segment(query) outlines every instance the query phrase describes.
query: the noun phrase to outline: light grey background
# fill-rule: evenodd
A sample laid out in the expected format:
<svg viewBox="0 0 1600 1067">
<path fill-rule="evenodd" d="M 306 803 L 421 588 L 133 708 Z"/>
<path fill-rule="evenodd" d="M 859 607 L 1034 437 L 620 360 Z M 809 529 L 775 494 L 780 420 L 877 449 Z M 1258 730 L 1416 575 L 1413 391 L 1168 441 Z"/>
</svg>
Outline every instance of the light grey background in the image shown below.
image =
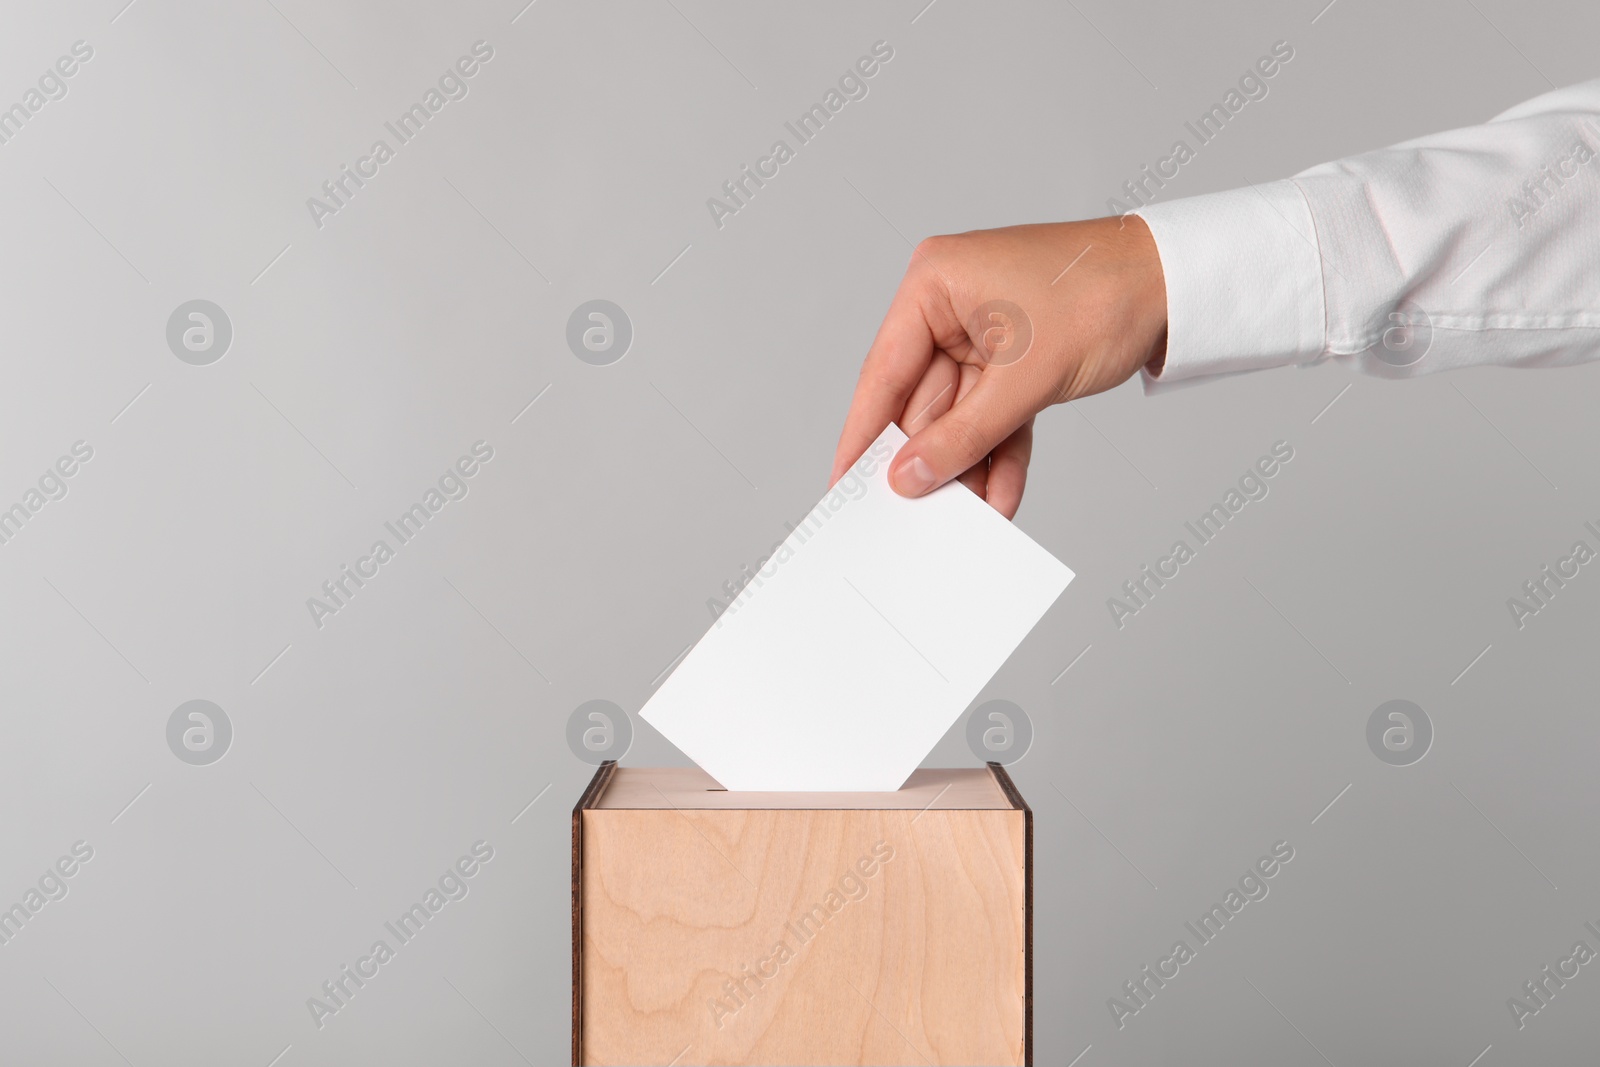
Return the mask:
<svg viewBox="0 0 1600 1067">
<path fill-rule="evenodd" d="M 952 0 L 768 6 L 692 0 L 319 4 L 300 0 L 7 3 L 0 41 L 0 101 L 11 103 L 80 38 L 95 55 L 0 153 L 0 310 L 4 319 L 0 506 L 11 506 L 78 439 L 95 455 L 1 552 L 0 904 L 10 905 L 80 838 L 95 855 L 0 953 L 0 1060 L 33 1064 L 563 1063 L 569 1027 L 568 811 L 592 769 L 567 751 L 568 713 L 596 697 L 634 711 L 710 619 L 706 604 L 819 497 L 857 368 L 916 239 L 937 232 L 1092 215 L 1280 39 L 1296 57 L 1162 195 L 1219 190 L 1490 115 L 1549 88 L 1593 77 L 1600 10 L 1577 2 L 998 3 Z M 1133 385 L 1044 414 L 1021 525 L 1079 576 L 983 696 L 1027 708 L 1036 737 L 1013 773 L 1036 813 L 1038 1063 L 1567 1064 L 1595 1053 L 1600 966 L 1590 965 L 1519 1032 L 1505 1002 L 1600 922 L 1600 860 L 1594 850 L 1598 573 L 1590 566 L 1520 631 L 1505 602 L 1600 519 L 1594 424 L 1600 367 L 1384 382 L 1326 367 L 1269 373 L 1148 399 Z M 1280 439 L 1296 451 L 1270 488 L 1120 631 L 1105 602 Z M 305 1003 L 480 838 L 496 850 L 469 888 L 319 1031 Z M 1279 839 L 1296 851 L 1271 888 L 1119 1031 L 1106 1004 Z M 881 38 L 895 56 L 827 129 L 719 231 L 704 203 Z M 315 627 L 305 602 L 480 439 L 495 457 L 342 611 Z M 481 38 L 495 57 L 342 211 L 316 228 L 305 203 Z M 180 362 L 165 344 L 168 314 L 190 299 L 214 300 L 232 319 L 232 348 L 208 367 Z M 625 359 L 593 367 L 566 349 L 567 316 L 591 298 L 617 302 L 635 327 Z M 1421 763 L 1391 767 L 1367 749 L 1368 715 L 1396 697 L 1423 707 L 1436 735 Z M 213 700 L 232 720 L 232 749 L 208 767 L 182 763 L 166 746 L 168 716 L 191 699 Z M 682 760 L 640 722 L 629 763 Z M 972 764 L 960 722 L 927 762 Z"/>
</svg>

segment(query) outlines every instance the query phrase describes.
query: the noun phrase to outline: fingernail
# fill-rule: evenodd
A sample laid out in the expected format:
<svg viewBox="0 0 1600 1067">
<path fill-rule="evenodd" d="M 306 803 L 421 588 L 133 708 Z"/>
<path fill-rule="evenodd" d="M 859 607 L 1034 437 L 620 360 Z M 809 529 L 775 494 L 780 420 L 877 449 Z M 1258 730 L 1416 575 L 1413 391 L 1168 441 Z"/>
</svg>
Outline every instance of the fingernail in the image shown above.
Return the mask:
<svg viewBox="0 0 1600 1067">
<path fill-rule="evenodd" d="M 936 480 L 933 470 L 921 456 L 914 456 L 893 469 L 891 481 L 896 492 L 904 496 L 913 497 L 922 495 L 934 487 Z"/>
</svg>

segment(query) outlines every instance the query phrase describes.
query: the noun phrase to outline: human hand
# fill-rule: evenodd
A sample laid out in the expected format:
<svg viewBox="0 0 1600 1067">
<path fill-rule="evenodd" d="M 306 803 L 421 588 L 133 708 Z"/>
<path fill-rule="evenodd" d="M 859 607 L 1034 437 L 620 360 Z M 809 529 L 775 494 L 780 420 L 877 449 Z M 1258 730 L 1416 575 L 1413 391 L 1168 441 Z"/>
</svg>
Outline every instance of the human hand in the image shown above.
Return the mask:
<svg viewBox="0 0 1600 1067">
<path fill-rule="evenodd" d="M 890 470 L 890 483 L 900 495 L 918 497 L 956 477 L 1009 519 L 1019 506 L 1031 454 L 1033 417 L 1045 407 L 1113 388 L 1144 366 L 1164 359 L 1167 321 L 1165 283 L 1156 246 L 1143 220 L 1132 215 L 1077 222 L 1021 226 L 928 238 L 919 245 L 866 358 L 839 443 L 830 484 L 838 479 L 892 420 L 910 435 Z"/>
</svg>

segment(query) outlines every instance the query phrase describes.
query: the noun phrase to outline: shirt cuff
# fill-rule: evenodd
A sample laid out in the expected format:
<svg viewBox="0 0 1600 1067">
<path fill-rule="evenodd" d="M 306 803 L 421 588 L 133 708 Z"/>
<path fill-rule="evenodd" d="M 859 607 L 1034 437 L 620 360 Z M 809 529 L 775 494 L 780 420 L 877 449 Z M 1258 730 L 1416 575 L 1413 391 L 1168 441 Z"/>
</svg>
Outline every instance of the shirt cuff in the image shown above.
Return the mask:
<svg viewBox="0 0 1600 1067">
<path fill-rule="evenodd" d="M 1293 181 L 1283 181 L 1149 205 L 1132 212 L 1144 219 L 1156 242 L 1165 278 L 1168 314 L 1167 355 L 1160 373 L 1146 375 L 1146 385 L 1302 363 L 1321 357 L 1325 347 L 1326 319 L 1321 261 L 1313 219 L 1305 197 Z"/>
</svg>

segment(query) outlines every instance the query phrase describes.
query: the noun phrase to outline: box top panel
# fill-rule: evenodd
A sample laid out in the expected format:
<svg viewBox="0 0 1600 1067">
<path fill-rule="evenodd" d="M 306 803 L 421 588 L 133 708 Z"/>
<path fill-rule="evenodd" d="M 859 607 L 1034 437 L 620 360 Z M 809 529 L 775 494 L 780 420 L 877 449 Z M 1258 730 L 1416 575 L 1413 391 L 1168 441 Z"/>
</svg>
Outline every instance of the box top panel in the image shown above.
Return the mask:
<svg viewBox="0 0 1600 1067">
<path fill-rule="evenodd" d="M 894 792 L 731 792 L 720 788 L 714 779 L 699 767 L 643 768 L 618 766 L 592 809 L 713 809 L 876 810 L 1001 810 L 1015 808 L 988 768 L 918 769 L 901 789 Z"/>
</svg>

